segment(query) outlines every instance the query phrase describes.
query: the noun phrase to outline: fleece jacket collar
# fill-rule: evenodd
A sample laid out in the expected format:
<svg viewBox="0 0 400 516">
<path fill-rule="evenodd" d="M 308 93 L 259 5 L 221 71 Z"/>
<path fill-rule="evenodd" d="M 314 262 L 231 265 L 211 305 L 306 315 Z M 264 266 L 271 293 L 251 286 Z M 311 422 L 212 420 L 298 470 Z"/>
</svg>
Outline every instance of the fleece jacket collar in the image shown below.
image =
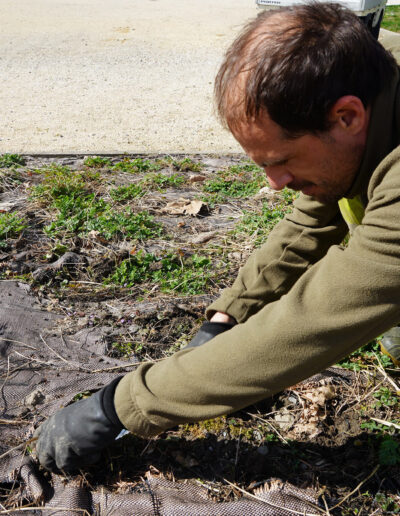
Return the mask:
<svg viewBox="0 0 400 516">
<path fill-rule="evenodd" d="M 352 186 L 345 197 L 351 199 L 357 195 L 366 193 L 369 181 L 372 174 L 382 160 L 395 148 L 400 144 L 400 98 L 399 69 L 396 69 L 395 73 L 384 89 L 375 100 L 372 106 L 365 151 L 360 167 L 359 171 Z"/>
</svg>

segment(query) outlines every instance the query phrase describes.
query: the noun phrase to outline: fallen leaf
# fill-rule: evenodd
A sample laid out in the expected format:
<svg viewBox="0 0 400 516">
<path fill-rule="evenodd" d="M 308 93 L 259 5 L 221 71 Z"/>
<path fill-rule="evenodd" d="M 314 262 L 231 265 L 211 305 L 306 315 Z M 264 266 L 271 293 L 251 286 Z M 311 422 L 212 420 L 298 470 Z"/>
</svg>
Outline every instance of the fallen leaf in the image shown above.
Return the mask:
<svg viewBox="0 0 400 516">
<path fill-rule="evenodd" d="M 267 200 L 271 200 L 275 199 L 279 195 L 277 191 L 270 188 L 271 187 L 266 186 L 262 188 L 261 188 L 257 194 L 255 194 L 254 199 L 259 199 L 266 198 Z"/>
<path fill-rule="evenodd" d="M 206 180 L 206 176 L 202 175 L 191 175 L 189 178 L 189 182 L 192 183 L 197 182 L 201 182 L 205 180 Z"/>
<path fill-rule="evenodd" d="M 307 393 L 304 393 L 304 397 L 309 400 L 314 404 L 321 406 L 325 404 L 327 400 L 331 400 L 335 397 L 336 393 L 334 386 L 330 385 L 326 385 L 328 386 L 323 386 L 319 387 L 312 391 Z"/>
<path fill-rule="evenodd" d="M 178 451 L 176 452 L 172 452 L 171 454 L 178 463 L 183 466 L 189 468 L 200 465 L 199 464 L 199 462 L 194 458 L 190 456 L 184 456 L 182 452 Z"/>
<path fill-rule="evenodd" d="M 200 213 L 201 210 L 206 207 L 205 203 L 199 200 L 192 200 L 181 198 L 178 200 L 169 202 L 161 211 L 168 214 L 173 215 L 192 215 L 194 216 Z"/>
<path fill-rule="evenodd" d="M 194 236 L 190 241 L 193 244 L 201 244 L 206 242 L 210 240 L 217 235 L 217 231 L 213 231 L 209 232 L 205 232 L 199 233 L 200 234 Z"/>
</svg>

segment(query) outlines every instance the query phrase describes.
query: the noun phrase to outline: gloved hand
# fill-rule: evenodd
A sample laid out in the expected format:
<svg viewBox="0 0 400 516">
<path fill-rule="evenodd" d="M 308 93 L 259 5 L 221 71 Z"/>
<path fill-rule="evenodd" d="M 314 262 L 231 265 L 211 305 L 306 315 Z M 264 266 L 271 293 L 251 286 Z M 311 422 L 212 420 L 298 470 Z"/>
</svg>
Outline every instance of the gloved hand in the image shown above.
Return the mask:
<svg viewBox="0 0 400 516">
<path fill-rule="evenodd" d="M 36 430 L 35 435 L 38 439 L 36 446 L 36 452 L 40 463 L 47 469 L 53 471 L 62 470 L 68 472 L 75 470 L 86 464 L 92 464 L 99 459 L 101 450 L 114 441 L 123 428 L 115 410 L 114 401 L 114 393 L 121 376 L 89 397 L 76 402 L 62 409 L 53 415 Z"/>
<path fill-rule="evenodd" d="M 200 328 L 198 332 L 189 344 L 185 348 L 197 347 L 207 342 L 216 336 L 232 328 L 235 325 L 231 323 L 213 322 L 205 322 Z"/>
</svg>

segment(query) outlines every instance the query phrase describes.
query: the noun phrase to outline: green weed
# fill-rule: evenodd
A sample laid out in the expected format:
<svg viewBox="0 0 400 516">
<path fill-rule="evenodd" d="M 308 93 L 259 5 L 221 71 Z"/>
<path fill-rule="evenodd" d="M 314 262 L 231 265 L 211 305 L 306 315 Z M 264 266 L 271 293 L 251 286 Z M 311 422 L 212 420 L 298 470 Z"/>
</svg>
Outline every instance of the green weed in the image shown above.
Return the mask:
<svg viewBox="0 0 400 516">
<path fill-rule="evenodd" d="M 160 165 L 147 159 L 138 158 L 131 160 L 127 158 L 115 164 L 112 168 L 114 170 L 131 173 L 139 173 L 144 172 L 155 171 L 160 169 Z"/>
<path fill-rule="evenodd" d="M 23 180 L 20 171 L 15 168 L 6 169 L 0 170 L 0 193 L 8 189 L 13 189 L 18 185 L 22 184 Z"/>
<path fill-rule="evenodd" d="M 160 236 L 162 232 L 162 228 L 161 224 L 157 223 L 152 216 L 145 212 L 134 213 L 128 208 L 121 212 L 116 212 L 113 207 L 108 205 L 97 217 L 90 217 L 85 223 L 83 227 L 83 232 L 98 231 L 100 235 L 109 240 L 116 237 L 121 238 L 125 238 L 137 240 L 142 240 L 155 237 Z"/>
<path fill-rule="evenodd" d="M 52 204 L 52 208 L 56 210 L 57 214 L 56 219 L 50 224 L 44 228 L 45 233 L 53 237 L 59 236 L 62 233 L 74 233 L 84 232 L 84 227 L 87 221 L 97 217 L 100 213 L 106 209 L 106 205 L 105 201 L 96 199 L 95 194 L 80 195 L 73 192 L 63 195 L 59 195 Z"/>
<path fill-rule="evenodd" d="M 112 163 L 110 159 L 96 156 L 92 156 L 94 157 L 87 157 L 84 161 L 84 166 L 88 167 L 89 168 L 98 168 L 111 167 Z"/>
<path fill-rule="evenodd" d="M 375 408 L 388 407 L 392 407 L 396 405 L 399 401 L 398 397 L 389 389 L 386 387 L 382 387 L 373 393 L 373 397 L 377 399 L 375 403 Z"/>
<path fill-rule="evenodd" d="M 16 237 L 27 227 L 24 219 L 15 214 L 9 213 L 0 213 L 0 247 L 4 247 L 7 245 L 6 240 L 8 238 Z"/>
<path fill-rule="evenodd" d="M 50 260 L 58 258 L 65 254 L 69 249 L 69 247 L 61 242 L 60 241 L 56 241 L 54 245 L 48 250 L 45 256 L 45 259 Z"/>
<path fill-rule="evenodd" d="M 90 397 L 92 394 L 92 392 L 88 390 L 86 391 L 84 391 L 77 394 L 72 398 L 73 403 L 74 402 Z"/>
<path fill-rule="evenodd" d="M 399 514 L 400 512 L 400 506 L 394 499 L 389 496 L 385 495 L 384 493 L 380 493 L 378 492 L 375 496 L 374 500 L 381 510 L 385 511 L 385 514 Z M 382 514 L 384 513 L 379 513 Z"/>
<path fill-rule="evenodd" d="M 339 362 L 339 365 L 344 368 L 354 371 L 358 371 L 372 364 L 376 364 L 378 358 L 380 363 L 384 368 L 392 365 L 391 359 L 386 355 L 381 352 L 378 340 L 374 340 L 352 353 Z"/>
<path fill-rule="evenodd" d="M 130 342 L 114 342 L 112 345 L 113 350 L 117 351 L 121 356 L 123 356 L 127 357 L 131 356 L 135 349 L 135 347 L 134 343 Z"/>
<path fill-rule="evenodd" d="M 168 187 L 178 187 L 185 182 L 185 178 L 177 174 L 167 175 L 160 173 L 150 173 L 145 175 L 141 183 L 144 187 L 155 188 L 161 191 Z"/>
<path fill-rule="evenodd" d="M 26 162 L 24 157 L 18 154 L 6 154 L 8 153 L 0 155 L 0 168 L 9 168 L 14 167 L 16 168 L 20 166 L 25 166 Z"/>
<path fill-rule="evenodd" d="M 66 167 L 54 164 L 47 167 L 34 171 L 43 177 L 42 183 L 31 190 L 31 198 L 42 202 L 49 203 L 61 197 L 70 196 L 86 196 L 89 192 L 89 188 L 88 181 L 98 180 L 100 176 L 96 173 L 82 172 L 73 171 Z"/>
<path fill-rule="evenodd" d="M 196 294 L 203 293 L 210 281 L 211 273 L 211 259 L 197 255 L 184 258 L 178 254 L 170 253 L 161 258 L 149 253 L 140 252 L 124 261 L 118 266 L 112 275 L 108 278 L 107 282 L 121 285 L 128 287 L 147 282 L 151 282 L 158 285 L 161 292 L 178 292 L 188 294 Z"/>
<path fill-rule="evenodd" d="M 251 235 L 254 239 L 254 245 L 257 246 L 261 245 L 266 239 L 268 235 L 273 228 L 286 214 L 291 212 L 292 207 L 290 202 L 283 202 L 271 207 L 266 200 L 256 212 L 250 211 L 252 212 L 245 211 L 243 217 L 236 225 L 232 233 L 237 234 Z"/>
<path fill-rule="evenodd" d="M 196 162 L 189 158 L 185 158 L 181 160 L 174 160 L 173 159 L 172 164 L 175 169 L 179 171 L 186 171 L 199 172 L 203 169 L 203 164 L 199 162 Z"/>
<path fill-rule="evenodd" d="M 248 197 L 257 193 L 262 187 L 267 186 L 267 182 L 265 174 L 262 169 L 254 164 L 245 164 L 232 166 L 225 170 L 217 172 L 215 178 L 205 181 L 203 187 L 203 192 L 214 194 L 214 199 L 218 201 L 222 201 L 228 197 L 232 197 L 236 198 L 243 197 Z"/>
<path fill-rule="evenodd" d="M 111 198 L 115 201 L 125 201 L 139 197 L 144 196 L 145 192 L 140 184 L 133 183 L 127 186 L 121 186 L 111 190 L 109 193 Z"/>
<path fill-rule="evenodd" d="M 57 219 L 47 226 L 44 231 L 50 236 L 56 237 L 62 233 L 85 234 L 91 231 L 98 231 L 101 236 L 108 240 L 115 238 L 144 239 L 159 236 L 162 231 L 162 226 L 153 220 L 153 217 L 146 212 L 142 212 L 135 214 L 128 208 L 121 212 L 116 211 L 113 207 L 101 199 L 97 199 L 93 193 L 83 197 L 72 195 L 61 196 L 55 200 L 53 206 L 58 212 Z"/>
<path fill-rule="evenodd" d="M 382 28 L 396 32 L 400 32 L 400 6 L 387 6 L 385 10 L 384 16 L 381 25 Z"/>
<path fill-rule="evenodd" d="M 382 441 L 379 447 L 378 454 L 379 463 L 382 465 L 389 466 L 395 465 L 400 463 L 400 447 L 399 442 L 395 441 L 391 436 L 386 436 Z"/>
</svg>

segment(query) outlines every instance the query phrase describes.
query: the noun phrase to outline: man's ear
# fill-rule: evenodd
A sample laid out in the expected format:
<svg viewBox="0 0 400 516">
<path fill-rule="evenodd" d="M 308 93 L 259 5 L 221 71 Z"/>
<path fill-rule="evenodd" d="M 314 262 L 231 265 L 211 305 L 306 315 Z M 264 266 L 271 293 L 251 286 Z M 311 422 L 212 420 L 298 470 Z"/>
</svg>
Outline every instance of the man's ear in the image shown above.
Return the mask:
<svg viewBox="0 0 400 516">
<path fill-rule="evenodd" d="M 350 135 L 356 136 L 365 131 L 368 125 L 369 115 L 369 110 L 365 108 L 362 102 L 357 96 L 347 95 L 338 99 L 329 111 L 328 118 L 329 122 L 338 129 Z"/>
</svg>

